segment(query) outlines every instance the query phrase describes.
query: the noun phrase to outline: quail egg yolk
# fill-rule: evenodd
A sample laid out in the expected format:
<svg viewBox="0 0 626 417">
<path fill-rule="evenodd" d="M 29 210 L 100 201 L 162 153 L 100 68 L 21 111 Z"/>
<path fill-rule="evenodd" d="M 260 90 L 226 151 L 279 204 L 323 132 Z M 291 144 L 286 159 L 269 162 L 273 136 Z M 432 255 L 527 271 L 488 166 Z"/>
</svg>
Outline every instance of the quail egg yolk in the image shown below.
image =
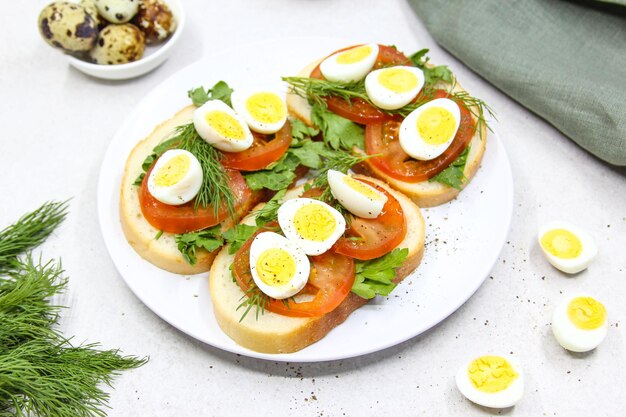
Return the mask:
<svg viewBox="0 0 626 417">
<path fill-rule="evenodd" d="M 371 187 L 366 185 L 359 181 L 349 176 L 345 176 L 341 179 L 343 179 L 344 183 L 354 190 L 368 198 L 375 201 L 382 200 L 382 195 L 377 191 Z"/>
<path fill-rule="evenodd" d="M 283 101 L 276 94 L 262 92 L 250 96 L 246 102 L 246 108 L 252 117 L 254 119 L 260 122 L 269 124 L 278 122 L 286 115 L 286 107 Z"/>
<path fill-rule="evenodd" d="M 296 263 L 293 257 L 286 250 L 278 248 L 265 250 L 258 258 L 256 266 L 256 270 L 259 277 L 265 284 L 272 286 L 279 286 L 287 284 L 295 274 L 296 270 Z"/>
<path fill-rule="evenodd" d="M 408 70 L 401 68 L 390 68 L 379 72 L 378 80 L 381 85 L 386 88 L 397 93 L 403 93 L 411 90 L 417 87 L 418 83 L 417 76 Z"/>
<path fill-rule="evenodd" d="M 585 330 L 593 330 L 602 326 L 606 319 L 606 310 L 603 304 L 591 297 L 577 297 L 570 301 L 567 308 L 567 314 L 569 319 L 577 328 Z"/>
<path fill-rule="evenodd" d="M 423 111 L 417 119 L 416 124 L 417 129 L 421 137 L 427 144 L 434 145 L 441 145 L 451 139 L 456 129 L 456 124 L 455 119 L 452 113 L 443 107 L 432 107 Z"/>
<path fill-rule="evenodd" d="M 171 159 L 159 169 L 154 178 L 154 181 L 157 186 L 164 187 L 169 187 L 181 181 L 186 175 L 189 170 L 190 164 L 191 162 L 188 156 L 184 154 L 179 154 Z"/>
<path fill-rule="evenodd" d="M 572 259 L 578 257 L 582 251 L 582 243 L 578 237 L 568 230 L 564 229 L 555 229 L 547 232 L 541 237 L 541 244 L 544 249 L 555 257 L 566 259 Z"/>
<path fill-rule="evenodd" d="M 372 51 L 370 45 L 365 45 L 363 46 L 357 47 L 349 50 L 338 55 L 336 61 L 340 64 L 353 64 L 361 61 L 370 55 Z"/>
<path fill-rule="evenodd" d="M 222 111 L 210 111 L 205 116 L 206 121 L 220 136 L 238 140 L 244 140 L 246 137 L 245 132 L 239 122 L 232 116 Z"/>
<path fill-rule="evenodd" d="M 470 364 L 467 371 L 470 380 L 476 389 L 483 392 L 492 393 L 503 391 L 510 386 L 518 375 L 514 370 L 512 366 L 505 358 L 498 356 L 492 356 L 486 355 L 473 360 Z"/>
<path fill-rule="evenodd" d="M 317 204 L 307 204 L 298 209 L 294 216 L 294 226 L 298 235 L 305 239 L 320 242 L 329 238 L 333 233 L 337 227 L 337 223 L 333 215 L 321 205 Z"/>
</svg>

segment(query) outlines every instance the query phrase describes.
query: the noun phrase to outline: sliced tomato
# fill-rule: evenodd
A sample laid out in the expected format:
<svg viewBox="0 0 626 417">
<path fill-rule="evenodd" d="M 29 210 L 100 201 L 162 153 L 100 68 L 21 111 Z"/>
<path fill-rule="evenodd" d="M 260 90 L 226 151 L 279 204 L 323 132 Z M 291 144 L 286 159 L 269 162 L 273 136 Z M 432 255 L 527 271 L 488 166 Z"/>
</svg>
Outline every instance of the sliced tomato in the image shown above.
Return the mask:
<svg viewBox="0 0 626 417">
<path fill-rule="evenodd" d="M 383 173 L 395 179 L 414 183 L 430 179 L 448 167 L 463 151 L 468 145 L 475 133 L 475 124 L 470 111 L 461 102 L 457 102 L 459 105 L 461 118 L 459 127 L 455 137 L 450 145 L 442 155 L 431 160 L 421 161 L 411 158 L 402 148 L 399 143 L 398 134 L 400 121 L 390 121 L 366 126 L 366 151 L 368 155 L 381 155 L 369 159 L 365 162 Z M 443 90 L 437 90 L 433 98 L 449 97 L 448 93 Z"/>
<path fill-rule="evenodd" d="M 344 237 L 340 238 L 334 246 L 334 250 L 338 253 L 361 260 L 371 260 L 387 254 L 402 242 L 406 234 L 407 229 L 406 220 L 401 206 L 397 199 L 383 188 L 370 181 L 358 179 L 382 192 L 387 196 L 387 200 L 380 215 L 374 219 L 368 219 L 353 217 Z"/>
<path fill-rule="evenodd" d="M 145 218 L 154 227 L 165 232 L 179 234 L 202 229 L 219 224 L 228 217 L 228 211 L 226 205 L 222 204 L 219 208 L 216 215 L 214 206 L 194 208 L 194 200 L 182 205 L 174 206 L 162 203 L 154 198 L 148 190 L 147 183 L 152 167 L 146 174 L 142 182 L 139 192 L 140 207 Z M 240 215 L 248 211 L 250 205 L 254 203 L 253 193 L 247 185 L 242 175 L 238 171 L 227 169 L 226 172 L 229 178 L 229 187 L 232 191 L 235 198 L 235 211 Z"/>
<path fill-rule="evenodd" d="M 326 97 L 326 102 L 329 110 L 339 115 L 356 123 L 363 124 L 381 123 L 387 121 L 397 118 L 371 105 L 363 99 L 358 98 L 354 98 L 349 101 L 335 96 Z M 401 52 L 392 46 L 379 45 L 379 53 L 374 68 L 379 68 L 391 65 L 412 65 L 411 61 Z M 324 78 L 318 65 L 311 73 L 310 77 L 320 79 Z M 351 46 L 334 52 L 330 55 L 355 47 Z"/>
<path fill-rule="evenodd" d="M 254 133 L 254 141 L 252 147 L 241 152 L 224 152 L 221 161 L 222 165 L 228 168 L 246 171 L 253 171 L 265 169 L 271 164 L 277 161 L 283 156 L 290 146 L 292 139 L 292 131 L 290 122 L 287 120 L 282 128 L 277 132 L 273 138 L 269 135 Z"/>
<path fill-rule="evenodd" d="M 272 312 L 291 317 L 314 317 L 323 315 L 332 311 L 347 297 L 351 290 L 355 279 L 355 270 L 354 261 L 350 258 L 336 253 L 331 250 L 321 255 L 308 257 L 312 264 L 308 283 L 300 294 L 310 296 L 310 301 L 297 302 L 292 298 L 285 300 L 278 300 L 270 298 L 265 308 Z M 244 293 L 248 294 L 253 281 L 250 269 L 250 246 L 255 236 L 263 230 L 262 228 L 246 242 L 235 255 L 233 266 L 233 272 L 236 281 Z M 276 226 L 269 223 L 268 227 Z"/>
</svg>

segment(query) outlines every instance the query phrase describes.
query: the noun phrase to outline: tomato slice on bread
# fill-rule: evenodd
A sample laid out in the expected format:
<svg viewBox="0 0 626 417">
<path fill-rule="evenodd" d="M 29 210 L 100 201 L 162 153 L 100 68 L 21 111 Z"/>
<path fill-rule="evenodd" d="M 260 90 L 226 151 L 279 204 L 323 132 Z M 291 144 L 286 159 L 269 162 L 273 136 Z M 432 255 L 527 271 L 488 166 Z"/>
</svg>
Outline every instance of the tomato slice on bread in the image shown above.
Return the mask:
<svg viewBox="0 0 626 417">
<path fill-rule="evenodd" d="M 311 271 L 307 285 L 296 297 L 283 300 L 277 300 L 269 297 L 265 308 L 272 312 L 291 317 L 314 317 L 321 316 L 332 311 L 341 304 L 351 291 L 355 277 L 355 266 L 352 258 L 334 252 L 332 249 L 320 255 L 309 257 L 311 264 Z M 263 231 L 268 230 L 262 228 L 253 235 L 238 251 L 235 256 L 233 266 L 233 274 L 237 283 L 244 293 L 250 294 L 250 289 L 253 284 L 253 280 L 250 270 L 250 247 L 255 236 Z M 265 226 L 269 228 L 277 227 L 277 223 L 271 223 Z M 298 301 L 294 298 L 305 298 Z"/>
<path fill-rule="evenodd" d="M 177 234 L 186 233 L 214 226 L 229 218 L 227 208 L 224 204 L 219 207 L 216 215 L 214 205 L 194 208 L 194 200 L 182 205 L 174 206 L 162 203 L 154 198 L 148 190 L 147 182 L 152 168 L 150 168 L 142 181 L 139 192 L 139 200 L 142 213 L 148 222 L 156 228 L 165 232 Z M 247 185 L 243 177 L 239 171 L 228 169 L 226 171 L 229 178 L 229 186 L 235 198 L 235 213 L 242 214 L 247 212 L 250 204 L 254 201 L 253 192 Z"/>
<path fill-rule="evenodd" d="M 251 148 L 240 152 L 223 152 L 221 162 L 224 167 L 244 171 L 255 171 L 265 169 L 271 164 L 279 160 L 287 151 L 292 141 L 292 131 L 290 122 L 286 121 L 283 127 L 276 133 L 274 138 L 269 139 L 270 135 L 254 133 L 254 141 Z"/>
<path fill-rule="evenodd" d="M 365 163 L 394 179 L 414 183 L 430 179 L 448 167 L 467 147 L 475 133 L 476 127 L 471 113 L 463 103 L 456 101 L 460 109 L 461 118 L 459 127 L 455 137 L 450 145 L 442 155 L 431 160 L 422 161 L 414 159 L 405 152 L 400 145 L 398 137 L 400 121 L 389 121 L 382 123 L 366 125 L 365 142 L 367 155 L 380 155 L 368 159 Z M 448 93 L 443 90 L 436 90 L 433 99 L 438 98 L 449 97 Z"/>
<path fill-rule="evenodd" d="M 373 182 L 362 179 L 358 179 L 373 187 L 387 196 L 387 200 L 380 215 L 372 220 L 353 216 L 349 223 L 349 227 L 344 236 L 338 240 L 334 246 L 335 252 L 360 260 L 370 260 L 383 256 L 399 245 L 405 237 L 407 229 L 406 220 L 401 206 L 397 199 L 386 190 Z"/>
</svg>

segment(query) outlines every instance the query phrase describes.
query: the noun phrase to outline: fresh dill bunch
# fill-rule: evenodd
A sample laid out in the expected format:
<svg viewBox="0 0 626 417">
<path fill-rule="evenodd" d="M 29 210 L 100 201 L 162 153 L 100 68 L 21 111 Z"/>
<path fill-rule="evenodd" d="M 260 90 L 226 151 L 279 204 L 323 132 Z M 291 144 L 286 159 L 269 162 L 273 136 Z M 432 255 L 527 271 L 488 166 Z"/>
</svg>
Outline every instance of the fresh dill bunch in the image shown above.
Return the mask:
<svg viewBox="0 0 626 417">
<path fill-rule="evenodd" d="M 227 209 L 230 214 L 234 213 L 235 198 L 229 185 L 229 178 L 225 169 L 220 163 L 221 155 L 215 148 L 206 142 L 200 137 L 193 124 L 188 124 L 177 127 L 172 139 L 176 139 L 176 147 L 191 152 L 199 161 L 203 171 L 203 180 L 202 185 L 195 199 L 195 207 L 206 207 L 213 203 L 216 216 L 222 202 L 226 204 Z"/>
<path fill-rule="evenodd" d="M 4 277 L 0 278 L 0 338 L 0 354 L 26 341 L 41 338 L 56 339 L 61 338 L 54 327 L 58 322 L 60 310 L 64 307 L 49 304 L 48 300 L 56 294 L 61 293 L 67 285 L 67 279 L 63 278 L 61 265 L 51 261 L 44 264 L 40 262 L 35 263 L 30 254 L 23 259 L 14 260 L 13 269 Z"/>
<path fill-rule="evenodd" d="M 52 304 L 49 300 L 63 292 L 67 284 L 60 262 L 52 261 L 45 263 L 35 261 L 30 253 L 20 256 L 33 247 L 39 244 L 61 223 L 66 213 L 66 203 L 50 202 L 23 217 L 0 233 L 2 237 L 0 254 L 3 260 L 5 269 L 0 272 L 0 417 L 11 416 L 35 416 L 70 417 L 105 416 L 109 396 L 101 387 L 101 383 L 111 386 L 113 378 L 122 371 L 143 365 L 148 359 L 120 355 L 119 350 L 99 350 L 97 343 L 75 346 L 58 330 L 59 314 L 64 307 Z"/>
<path fill-rule="evenodd" d="M 67 213 L 67 201 L 63 202 L 47 202 L 37 209 L 23 216 L 16 222 L 0 231 L 0 274 L 5 273 L 13 268 L 13 265 L 18 255 L 41 244 L 64 219 Z"/>
</svg>

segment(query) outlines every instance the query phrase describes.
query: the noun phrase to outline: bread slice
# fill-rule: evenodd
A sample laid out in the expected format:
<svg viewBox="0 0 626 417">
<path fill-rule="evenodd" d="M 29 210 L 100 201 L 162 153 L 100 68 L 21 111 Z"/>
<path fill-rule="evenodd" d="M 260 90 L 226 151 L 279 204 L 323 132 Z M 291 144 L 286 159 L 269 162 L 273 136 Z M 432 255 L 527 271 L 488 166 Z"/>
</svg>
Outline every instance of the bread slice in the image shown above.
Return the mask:
<svg viewBox="0 0 626 417">
<path fill-rule="evenodd" d="M 236 309 L 244 296 L 243 292 L 233 280 L 230 268 L 235 256 L 228 254 L 228 248 L 224 247 L 217 256 L 212 266 L 209 278 L 210 291 L 216 319 L 223 331 L 236 342 L 242 346 L 258 352 L 269 353 L 290 353 L 300 350 L 322 338 L 335 327 L 343 322 L 355 310 L 368 301 L 352 293 L 333 311 L 320 317 L 310 318 L 293 318 L 266 311 L 256 319 L 255 314 L 249 314 L 240 322 L 242 311 Z M 407 234 L 397 248 L 409 248 L 409 254 L 403 265 L 397 271 L 396 282 L 400 282 L 420 264 L 424 248 L 424 221 L 419 208 L 408 198 L 380 181 L 368 178 L 389 191 L 400 203 L 403 209 L 407 223 Z M 285 199 L 297 198 L 304 188 L 299 187 L 286 193 Z M 254 224 L 254 218 L 250 215 L 243 221 L 248 224 Z"/>
<path fill-rule="evenodd" d="M 453 199 L 459 194 L 460 190 L 445 185 L 438 182 L 425 181 L 413 183 L 395 179 L 380 171 L 370 161 L 366 161 L 353 169 L 357 172 L 375 177 L 383 180 L 412 199 L 419 207 L 431 207 L 443 204 Z M 467 158 L 464 174 L 467 179 L 463 182 L 461 189 L 467 185 L 476 173 L 479 167 L 486 148 L 487 128 L 483 122 L 480 129 L 476 131 L 470 142 L 471 148 Z M 311 112 L 311 107 L 306 99 L 290 92 L 287 97 L 287 103 L 290 114 L 312 127 Z M 302 69 L 298 76 L 303 77 L 308 77 L 321 61 L 321 59 L 311 63 Z M 456 82 L 453 92 L 459 92 L 466 91 Z M 472 112 L 477 113 L 478 109 L 472 108 Z M 354 149 L 358 152 L 363 153 L 363 151 Z M 473 115 L 475 122 L 477 118 Z"/>
<path fill-rule="evenodd" d="M 190 105 L 182 109 L 170 119 L 157 126 L 151 134 L 135 146 L 127 160 L 121 186 L 120 205 L 120 217 L 123 230 L 126 238 L 135 251 L 143 258 L 158 267 L 173 273 L 187 275 L 205 272 L 209 270 L 219 249 L 211 252 L 201 249 L 196 252 L 197 262 L 194 266 L 185 260 L 178 249 L 173 234 L 163 233 L 157 240 L 156 237 L 159 230 L 148 223 L 140 210 L 138 187 L 133 185 L 134 181 L 143 171 L 141 166 L 145 158 L 152 152 L 153 148 L 170 136 L 176 127 L 191 122 L 195 106 Z M 260 199 L 260 193 L 254 193 L 253 197 L 241 208 L 242 214 L 246 214 Z M 233 223 L 231 219 L 222 224 L 223 229 L 232 227 Z"/>
</svg>

